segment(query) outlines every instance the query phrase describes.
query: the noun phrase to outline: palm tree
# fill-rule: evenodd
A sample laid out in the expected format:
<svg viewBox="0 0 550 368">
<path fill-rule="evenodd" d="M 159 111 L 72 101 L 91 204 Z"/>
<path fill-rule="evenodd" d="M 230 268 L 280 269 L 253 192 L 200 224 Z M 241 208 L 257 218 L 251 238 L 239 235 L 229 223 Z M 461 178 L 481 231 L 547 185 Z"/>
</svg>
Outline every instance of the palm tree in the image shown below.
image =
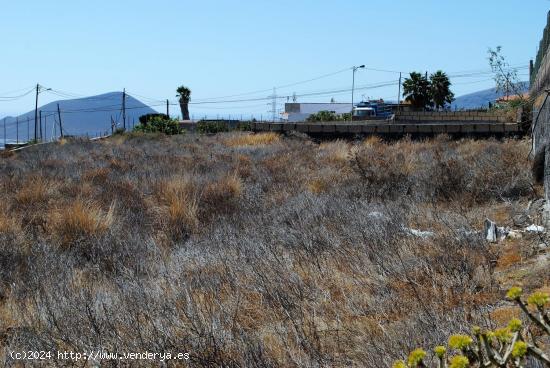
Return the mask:
<svg viewBox="0 0 550 368">
<path fill-rule="evenodd" d="M 191 90 L 183 85 L 179 87 L 178 86 L 177 91 L 178 95 L 175 97 L 179 97 L 179 101 L 180 107 L 182 114 L 182 120 L 189 120 L 189 110 L 188 105 L 191 99 Z"/>
<path fill-rule="evenodd" d="M 420 108 L 424 109 L 432 105 L 431 98 L 430 82 L 427 78 L 420 73 L 416 72 L 410 72 L 410 78 L 406 78 L 403 84 L 403 95 L 406 101 L 410 102 L 412 106 L 416 108 Z"/>
<path fill-rule="evenodd" d="M 443 108 L 447 103 L 451 104 L 454 99 L 454 93 L 450 89 L 451 83 L 446 73 L 438 71 L 430 76 L 431 92 L 432 99 L 436 109 Z"/>
</svg>

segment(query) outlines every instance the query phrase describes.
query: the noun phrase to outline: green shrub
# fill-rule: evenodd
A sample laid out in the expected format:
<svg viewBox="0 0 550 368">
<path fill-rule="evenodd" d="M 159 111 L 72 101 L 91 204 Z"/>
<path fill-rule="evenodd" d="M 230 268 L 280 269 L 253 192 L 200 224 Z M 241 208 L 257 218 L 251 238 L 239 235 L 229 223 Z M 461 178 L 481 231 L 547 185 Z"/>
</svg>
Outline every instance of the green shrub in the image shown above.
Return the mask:
<svg viewBox="0 0 550 368">
<path fill-rule="evenodd" d="M 229 131 L 229 127 L 227 123 L 223 121 L 204 121 L 202 120 L 197 123 L 197 131 L 202 134 L 214 134 L 222 132 L 227 132 Z"/>
<path fill-rule="evenodd" d="M 318 111 L 320 112 L 310 115 L 307 119 L 308 122 L 316 122 L 337 121 L 347 121 L 351 120 L 351 113 L 337 114 L 335 112 L 329 111 Z"/>
<path fill-rule="evenodd" d="M 244 121 L 239 123 L 238 124 L 235 130 L 240 131 L 251 131 L 252 129 L 251 124 L 252 123 L 248 121 Z"/>
<path fill-rule="evenodd" d="M 169 135 L 183 134 L 184 130 L 180 126 L 178 121 L 173 119 L 168 119 L 164 117 L 160 116 L 154 116 L 147 120 L 145 124 L 141 123 L 134 127 L 133 132 L 156 133 L 163 133 Z"/>
<path fill-rule="evenodd" d="M 169 120 L 170 118 L 168 115 L 160 113 L 149 113 L 151 114 L 146 114 L 139 117 L 139 122 L 144 125 L 151 121 L 155 118 L 160 118 L 165 120 Z"/>
</svg>

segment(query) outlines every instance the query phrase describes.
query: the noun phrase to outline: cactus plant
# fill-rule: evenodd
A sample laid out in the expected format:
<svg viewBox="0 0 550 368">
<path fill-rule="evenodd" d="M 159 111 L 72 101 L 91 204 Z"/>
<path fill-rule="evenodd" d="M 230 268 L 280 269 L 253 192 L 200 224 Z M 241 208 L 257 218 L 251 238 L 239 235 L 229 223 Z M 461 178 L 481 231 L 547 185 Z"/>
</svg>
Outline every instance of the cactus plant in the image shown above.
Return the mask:
<svg viewBox="0 0 550 368">
<path fill-rule="evenodd" d="M 433 350 L 438 368 L 496 367 L 500 368 L 513 367 L 524 367 L 523 363 L 529 357 L 540 362 L 546 366 L 550 366 L 550 354 L 542 350 L 525 331 L 521 320 L 515 318 L 510 320 L 507 326 L 493 331 L 484 331 L 478 327 L 473 327 L 472 336 L 460 334 L 453 335 L 449 338 L 448 347 L 438 346 Z M 512 287 L 507 294 L 507 298 L 516 303 L 530 321 L 550 337 L 550 313 L 546 308 L 550 301 L 550 295 L 542 292 L 535 292 L 528 296 L 525 302 L 523 298 L 523 290 L 518 287 Z M 412 351 L 408 357 L 407 362 L 399 361 L 394 364 L 393 368 L 413 368 L 430 366 L 425 362 L 426 352 L 420 348 Z M 447 355 L 448 350 L 457 351 L 458 355 L 451 356 Z"/>
</svg>

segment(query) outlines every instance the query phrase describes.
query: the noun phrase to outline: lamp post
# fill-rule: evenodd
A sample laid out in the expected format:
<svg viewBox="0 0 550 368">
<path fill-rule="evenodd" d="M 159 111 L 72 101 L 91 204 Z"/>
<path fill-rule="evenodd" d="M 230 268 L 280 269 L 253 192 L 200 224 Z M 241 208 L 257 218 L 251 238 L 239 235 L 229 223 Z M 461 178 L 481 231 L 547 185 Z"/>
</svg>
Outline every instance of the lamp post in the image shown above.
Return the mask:
<svg viewBox="0 0 550 368">
<path fill-rule="evenodd" d="M 351 117 L 351 121 L 353 121 L 354 100 L 354 92 L 355 76 L 355 72 L 359 69 L 365 68 L 365 65 L 362 65 L 358 66 L 353 66 L 352 69 L 352 95 Z"/>
<path fill-rule="evenodd" d="M 34 120 L 35 126 L 34 139 L 36 144 L 37 139 L 38 127 L 38 97 L 40 92 L 45 91 L 50 91 L 51 89 L 52 88 L 43 89 L 41 88 L 43 87 L 38 84 L 36 86 L 35 109 L 35 116 Z"/>
</svg>

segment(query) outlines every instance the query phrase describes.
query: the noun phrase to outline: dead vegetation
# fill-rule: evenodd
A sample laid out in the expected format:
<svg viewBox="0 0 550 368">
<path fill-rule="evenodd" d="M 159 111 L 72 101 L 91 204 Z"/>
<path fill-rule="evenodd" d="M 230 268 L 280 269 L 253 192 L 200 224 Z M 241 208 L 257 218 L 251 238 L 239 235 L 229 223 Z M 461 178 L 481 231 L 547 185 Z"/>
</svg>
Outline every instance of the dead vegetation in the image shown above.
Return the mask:
<svg viewBox="0 0 550 368">
<path fill-rule="evenodd" d="M 109 351 L 190 351 L 190 366 L 241 366 L 252 367 L 351 366 L 382 367 L 417 346 L 435 345 L 474 322 L 483 327 L 494 327 L 490 312 L 508 314 L 497 302 L 503 294 L 494 271 L 524 261 L 515 245 L 501 251 L 487 245 L 479 232 L 484 217 L 512 203 L 523 203 L 537 196 L 527 161 L 529 146 L 527 141 L 452 141 L 444 137 L 422 142 L 409 140 L 387 143 L 375 138 L 356 143 L 340 141 L 319 144 L 276 136 L 239 134 L 209 136 L 182 136 L 166 137 L 136 134 L 94 143 L 68 141 L 56 146 L 36 146 L 0 160 L 0 340 L 6 365 L 13 365 L 6 351 L 36 349 L 88 351 L 102 348 Z M 433 236 L 418 236 L 423 231 L 433 231 Z M 537 280 L 548 280 L 548 273 L 537 276 Z M 106 366 L 116 366 L 117 362 L 101 362 Z"/>
</svg>

